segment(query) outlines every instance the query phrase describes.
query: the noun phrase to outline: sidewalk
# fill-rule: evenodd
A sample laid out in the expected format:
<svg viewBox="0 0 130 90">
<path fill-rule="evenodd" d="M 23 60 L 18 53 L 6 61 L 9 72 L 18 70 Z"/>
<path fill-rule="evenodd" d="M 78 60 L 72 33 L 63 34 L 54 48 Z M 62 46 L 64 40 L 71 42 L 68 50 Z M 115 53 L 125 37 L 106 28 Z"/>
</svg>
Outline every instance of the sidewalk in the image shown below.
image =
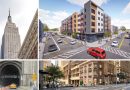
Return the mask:
<svg viewBox="0 0 130 90">
<path fill-rule="evenodd" d="M 21 86 L 16 90 L 32 90 L 31 87 L 27 87 Z"/>
<path fill-rule="evenodd" d="M 25 86 L 21 86 L 16 90 L 38 90 L 38 88 L 36 87 L 31 87 L 27 86 L 29 87 Z"/>
<path fill-rule="evenodd" d="M 45 48 L 46 37 L 43 37 L 42 42 L 39 43 L 39 58 L 42 59 L 43 58 L 44 46 Z"/>
<path fill-rule="evenodd" d="M 87 46 L 92 47 L 99 47 L 105 45 L 107 43 L 107 39 L 109 41 L 112 39 L 116 38 L 118 36 L 114 35 L 113 34 L 112 38 L 108 37 L 110 38 L 105 38 L 100 41 L 102 42 L 96 41 L 91 43 L 87 42 L 86 43 Z"/>
<path fill-rule="evenodd" d="M 80 43 L 82 43 L 84 45 L 91 47 L 98 47 L 102 46 L 106 44 L 106 40 L 109 40 L 110 42 L 110 38 L 106 38 L 102 39 L 102 40 L 99 44 L 99 41 L 96 41 L 91 43 L 82 41 L 83 40 L 79 40 L 75 39 L 76 40 Z M 111 39 L 113 39 L 117 37 L 117 35 L 113 35 Z M 66 38 L 73 39 L 74 39 L 74 38 L 67 36 L 66 37 Z"/>
</svg>

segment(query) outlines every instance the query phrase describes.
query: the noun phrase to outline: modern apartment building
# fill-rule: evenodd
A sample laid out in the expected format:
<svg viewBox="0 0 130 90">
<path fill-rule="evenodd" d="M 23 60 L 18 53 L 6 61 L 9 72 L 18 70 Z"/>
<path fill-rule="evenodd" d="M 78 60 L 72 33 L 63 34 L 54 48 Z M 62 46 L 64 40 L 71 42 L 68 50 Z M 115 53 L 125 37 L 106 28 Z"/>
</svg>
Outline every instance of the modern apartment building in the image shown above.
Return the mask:
<svg viewBox="0 0 130 90">
<path fill-rule="evenodd" d="M 64 77 L 62 81 L 64 81 L 64 84 L 69 84 L 77 86 L 82 85 L 90 86 L 91 85 L 96 85 L 107 84 L 111 84 L 116 83 L 117 78 L 117 74 L 120 73 L 125 73 L 128 77 L 127 76 L 126 80 L 129 81 L 129 77 L 128 79 L 130 73 L 128 69 L 128 67 L 130 64 L 129 62 L 117 61 L 119 62 L 109 61 L 69 61 L 71 62 L 67 62 L 69 63 L 63 66 L 63 72 L 65 77 Z M 120 67 L 117 67 L 118 66 Z"/>
<path fill-rule="evenodd" d="M 70 16 L 66 19 L 62 21 L 61 29 L 61 33 L 62 32 L 70 33 L 71 31 L 71 34 L 75 32 L 76 30 L 77 38 L 78 38 L 82 40 L 87 40 L 85 41 L 91 42 L 96 41 L 102 38 L 103 36 L 104 38 L 104 31 L 105 33 L 104 24 L 104 10 L 93 2 L 92 1 L 88 1 L 88 2 L 84 4 L 84 8 L 82 9 L 81 10 L 79 13 L 77 13 L 74 14 Z M 74 23 L 75 24 L 74 22 L 71 22 L 73 18 L 72 18 L 75 14 L 76 14 L 77 17 L 78 14 L 78 18 L 76 17 L 74 17 L 76 20 L 77 18 L 76 22 L 75 20 L 76 24 L 75 26 Z M 106 22 L 108 24 L 108 28 L 109 28 L 109 24 L 111 24 L 111 20 L 110 20 Z M 68 21 L 70 25 L 66 24 Z M 72 28 L 76 27 L 76 29 L 75 29 Z M 70 27 L 72 26 L 71 25 L 73 26 L 74 25 L 74 26 L 74 27 Z M 78 26 L 77 28 L 77 24 L 78 23 Z M 78 28 L 78 30 L 77 29 Z"/>
<path fill-rule="evenodd" d="M 97 40 L 101 37 L 103 37 L 104 33 L 104 26 L 103 19 L 104 21 L 103 15 L 104 17 L 104 13 L 103 9 L 102 9 L 93 2 L 92 1 L 88 1 L 88 2 L 84 4 L 84 18 L 85 22 L 84 20 L 85 26 L 85 30 L 86 38 L 85 38 L 88 42 L 92 42 Z"/>
<path fill-rule="evenodd" d="M 111 29 L 111 17 L 106 14 L 104 14 L 104 31 L 107 37 L 108 36 L 110 35 L 110 37 L 112 32 Z"/>
<path fill-rule="evenodd" d="M 64 33 L 64 31 L 67 35 L 71 36 L 73 33 L 78 31 L 78 14 L 79 13 L 75 12 L 73 14 L 64 20 L 62 22 L 61 32 Z"/>
<path fill-rule="evenodd" d="M 78 31 L 77 35 L 79 39 L 84 40 L 85 39 L 85 35 L 84 24 L 84 9 L 81 9 L 78 15 Z"/>
</svg>

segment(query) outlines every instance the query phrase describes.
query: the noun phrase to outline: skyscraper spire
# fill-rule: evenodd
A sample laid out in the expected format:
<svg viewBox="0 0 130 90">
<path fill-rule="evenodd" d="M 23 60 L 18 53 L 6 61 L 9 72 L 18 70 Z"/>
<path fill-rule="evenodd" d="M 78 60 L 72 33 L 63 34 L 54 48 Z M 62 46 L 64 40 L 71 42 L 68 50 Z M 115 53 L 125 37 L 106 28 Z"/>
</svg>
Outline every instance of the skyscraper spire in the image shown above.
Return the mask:
<svg viewBox="0 0 130 90">
<path fill-rule="evenodd" d="M 12 22 L 12 19 L 10 13 L 10 7 L 9 10 L 8 22 Z"/>
<path fill-rule="evenodd" d="M 9 17 L 10 15 L 10 7 L 9 9 Z"/>
</svg>

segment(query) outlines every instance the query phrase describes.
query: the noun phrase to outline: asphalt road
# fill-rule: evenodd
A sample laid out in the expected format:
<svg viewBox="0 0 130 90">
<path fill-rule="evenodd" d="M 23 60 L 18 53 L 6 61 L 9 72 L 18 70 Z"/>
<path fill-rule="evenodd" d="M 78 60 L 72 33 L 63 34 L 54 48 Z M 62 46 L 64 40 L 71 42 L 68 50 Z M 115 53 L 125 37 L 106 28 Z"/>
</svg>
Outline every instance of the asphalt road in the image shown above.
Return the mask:
<svg viewBox="0 0 130 90">
<path fill-rule="evenodd" d="M 124 84 L 122 85 L 110 85 L 102 86 L 88 87 L 67 87 L 55 89 L 42 89 L 45 90 L 130 90 L 130 85 L 126 85 Z"/>
<path fill-rule="evenodd" d="M 47 37 L 46 45 L 45 43 L 44 57 L 42 58 L 47 59 L 95 59 L 94 57 L 89 55 L 90 54 L 87 54 L 86 50 L 90 47 L 86 45 L 85 45 L 79 41 L 76 41 L 78 42 L 74 45 L 71 45 L 70 42 L 72 39 L 73 38 L 69 38 L 68 36 L 65 36 L 65 38 L 62 38 L 63 43 L 58 44 L 57 41 L 58 38 L 60 38 L 60 35 L 58 35 L 52 36 L 51 34 Z M 130 46 L 129 45 L 130 39 L 125 39 L 124 36 L 126 34 L 121 34 L 119 38 L 118 37 L 113 39 L 109 41 L 104 45 L 99 48 L 101 48 L 105 50 L 106 52 L 106 59 L 130 59 L 130 48 L 129 50 Z M 48 52 L 48 48 L 50 44 L 51 46 L 51 44 L 55 44 L 57 46 L 58 50 L 53 52 Z M 117 47 L 112 47 L 111 44 L 113 41 L 117 41 L 119 42 L 119 46 Z M 50 39 L 48 39 L 49 36 Z"/>
<path fill-rule="evenodd" d="M 76 44 L 72 45 L 70 43 L 72 39 L 67 38 L 65 37 L 66 38 L 61 38 L 63 42 L 64 43 L 58 43 L 57 40 L 58 39 L 60 38 L 60 35 L 56 35 L 54 36 L 50 35 L 49 37 L 51 38 L 49 40 L 47 36 L 47 40 L 45 46 L 44 55 L 44 59 L 47 59 L 52 58 L 58 55 L 62 54 L 66 52 L 70 52 L 68 51 L 73 50 L 79 48 L 83 46 L 83 44 L 78 42 Z M 57 46 L 58 50 L 52 52 L 48 52 L 48 48 L 50 44 L 51 45 L 54 44 Z"/>
</svg>

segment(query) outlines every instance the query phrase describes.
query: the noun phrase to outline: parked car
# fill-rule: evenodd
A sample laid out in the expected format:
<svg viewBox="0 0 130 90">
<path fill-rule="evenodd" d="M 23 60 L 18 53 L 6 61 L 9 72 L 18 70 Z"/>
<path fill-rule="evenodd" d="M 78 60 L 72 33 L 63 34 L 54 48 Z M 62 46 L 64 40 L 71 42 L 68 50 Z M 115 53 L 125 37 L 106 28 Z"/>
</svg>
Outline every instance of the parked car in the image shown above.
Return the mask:
<svg viewBox="0 0 130 90">
<path fill-rule="evenodd" d="M 102 49 L 97 47 L 89 47 L 91 48 L 87 49 L 87 53 L 91 55 L 92 56 L 93 56 L 98 59 L 105 59 L 106 58 L 106 54 L 105 50 Z"/>
<path fill-rule="evenodd" d="M 9 88 L 12 89 L 16 89 L 17 88 L 16 84 L 12 83 L 13 84 L 9 85 Z"/>
<path fill-rule="evenodd" d="M 48 47 L 48 52 L 56 51 L 57 50 L 57 46 L 54 44 L 53 44 Z"/>
<path fill-rule="evenodd" d="M 111 45 L 111 46 L 116 47 L 119 45 L 118 41 L 113 41 Z"/>
<path fill-rule="evenodd" d="M 70 44 L 72 45 L 76 44 L 76 40 L 71 40 Z"/>
<path fill-rule="evenodd" d="M 63 35 L 59 36 L 62 38 L 65 38 L 65 36 Z"/>
<path fill-rule="evenodd" d="M 58 39 L 57 40 L 58 43 L 62 43 L 62 39 L 60 38 Z"/>
</svg>

